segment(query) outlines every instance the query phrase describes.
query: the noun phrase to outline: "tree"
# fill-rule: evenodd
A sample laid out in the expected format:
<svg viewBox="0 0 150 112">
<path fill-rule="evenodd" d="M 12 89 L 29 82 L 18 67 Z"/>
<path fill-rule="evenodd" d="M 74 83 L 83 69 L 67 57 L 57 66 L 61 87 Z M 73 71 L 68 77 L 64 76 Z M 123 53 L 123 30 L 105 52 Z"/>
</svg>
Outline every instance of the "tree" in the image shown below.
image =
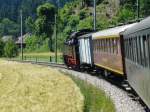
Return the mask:
<svg viewBox="0 0 150 112">
<path fill-rule="evenodd" d="M 144 3 L 145 8 L 145 12 L 144 10 L 145 13 L 145 16 L 149 16 L 150 14 L 150 1 L 149 0 L 145 0 L 145 5 Z"/>
<path fill-rule="evenodd" d="M 29 16 L 26 20 L 25 22 L 26 28 L 26 32 L 31 33 L 33 33 L 35 29 L 34 19 L 33 21 L 32 17 Z"/>
<path fill-rule="evenodd" d="M 1 21 L 0 26 L 0 35 L 12 35 L 16 36 L 19 31 L 19 25 L 18 25 L 14 22 L 7 18 L 5 18 Z"/>
<path fill-rule="evenodd" d="M 18 55 L 18 52 L 17 47 L 15 43 L 12 39 L 11 39 L 7 41 L 4 48 L 4 53 L 6 57 L 10 58 L 14 57 Z"/>
<path fill-rule="evenodd" d="M 55 6 L 49 3 L 44 3 L 46 4 L 40 5 L 37 9 L 37 13 L 38 17 L 35 23 L 36 25 L 36 33 L 39 35 L 43 35 L 43 34 L 47 36 L 48 38 L 49 36 L 50 42 L 50 46 L 51 44 L 50 49 L 51 52 L 52 50 L 52 37 L 54 24 L 55 20 L 54 22 L 55 18 L 55 13 L 56 11 Z"/>
</svg>

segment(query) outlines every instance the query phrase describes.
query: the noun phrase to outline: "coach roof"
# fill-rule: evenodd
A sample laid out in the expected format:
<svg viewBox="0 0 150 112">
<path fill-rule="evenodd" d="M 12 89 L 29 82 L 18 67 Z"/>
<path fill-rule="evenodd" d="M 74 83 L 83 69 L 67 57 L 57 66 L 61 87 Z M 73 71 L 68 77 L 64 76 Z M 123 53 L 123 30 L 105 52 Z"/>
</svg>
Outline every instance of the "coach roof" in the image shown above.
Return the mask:
<svg viewBox="0 0 150 112">
<path fill-rule="evenodd" d="M 147 18 L 143 20 L 137 24 L 133 27 L 126 30 L 126 31 L 122 34 L 127 35 L 138 32 L 139 31 L 150 28 L 150 17 L 147 17 Z"/>
<path fill-rule="evenodd" d="M 118 37 L 119 37 L 120 33 L 126 30 L 126 29 L 131 27 L 137 24 L 138 23 L 135 23 L 131 24 L 120 26 L 113 28 L 108 29 L 97 32 L 92 34 L 92 38 L 94 39 L 103 38 Z"/>
</svg>

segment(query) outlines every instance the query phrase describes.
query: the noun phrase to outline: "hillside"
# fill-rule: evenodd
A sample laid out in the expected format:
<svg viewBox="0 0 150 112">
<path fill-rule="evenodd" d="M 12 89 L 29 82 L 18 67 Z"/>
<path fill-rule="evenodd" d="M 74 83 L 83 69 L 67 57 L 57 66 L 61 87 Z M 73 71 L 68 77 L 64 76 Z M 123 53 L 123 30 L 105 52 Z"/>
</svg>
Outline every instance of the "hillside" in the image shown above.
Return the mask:
<svg viewBox="0 0 150 112">
<path fill-rule="evenodd" d="M 14 21 L 18 21 L 19 13 L 20 9 L 24 10 L 23 11 L 24 17 L 25 19 L 28 15 L 29 16 L 35 17 L 36 13 L 36 8 L 40 5 L 46 2 L 49 2 L 56 5 L 57 1 L 58 0 L 0 0 L 0 20 L 4 18 L 9 18 L 9 19 Z M 71 0 L 60 0 L 60 6 L 62 6 L 67 2 Z"/>
<path fill-rule="evenodd" d="M 51 4 L 58 5 L 57 0 L 0 0 L 0 36 L 7 35 L 12 35 L 17 36 L 21 33 L 19 33 L 20 27 L 20 9 L 24 10 L 23 11 L 23 29 L 24 33 L 26 32 L 26 28 L 25 23 L 26 20 L 29 16 L 33 18 L 34 21 L 36 18 L 36 10 L 38 6 L 46 2 L 53 3 Z M 59 3 L 59 7 L 63 7 L 65 3 L 70 1 L 72 0 L 58 0 L 60 1 Z M 4 30 L 5 28 L 5 32 Z"/>
<path fill-rule="evenodd" d="M 121 23 L 126 23 L 130 21 L 138 19 L 137 18 L 137 11 L 136 1 L 134 0 L 98 0 L 96 10 L 97 8 L 97 29 L 103 29 L 107 28 L 111 26 L 115 26 Z M 93 27 L 93 6 L 91 1 L 89 0 L 84 0 L 84 2 L 82 2 L 79 0 L 78 1 L 66 4 L 61 10 L 60 13 L 60 22 L 61 26 L 60 30 L 64 29 L 65 36 L 67 36 L 71 31 L 72 30 L 78 30 L 88 28 L 92 29 Z M 140 18 L 144 17 L 149 15 L 150 13 L 148 13 L 149 9 L 146 8 L 149 6 L 150 6 L 150 2 L 146 0 L 141 0 L 140 3 Z"/>
</svg>

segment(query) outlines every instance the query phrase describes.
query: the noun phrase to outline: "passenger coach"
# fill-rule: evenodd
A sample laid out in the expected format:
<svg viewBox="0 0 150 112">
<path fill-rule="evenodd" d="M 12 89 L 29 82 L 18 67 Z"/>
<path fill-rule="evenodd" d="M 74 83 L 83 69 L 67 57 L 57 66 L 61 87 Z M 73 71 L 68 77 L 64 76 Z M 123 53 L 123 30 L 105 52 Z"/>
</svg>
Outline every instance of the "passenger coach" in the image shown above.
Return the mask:
<svg viewBox="0 0 150 112">
<path fill-rule="evenodd" d="M 143 100 L 148 106 L 150 109 L 150 17 L 147 18 L 131 28 L 128 29 L 124 32 L 122 34 L 124 38 L 125 58 L 126 67 L 127 77 L 128 81 L 133 88 Z"/>
<path fill-rule="evenodd" d="M 125 72 L 124 55 L 122 46 L 123 44 L 123 39 L 120 35 L 120 33 L 126 30 L 126 29 L 131 27 L 135 25 L 136 23 L 132 24 L 126 25 L 123 26 L 120 26 L 97 32 L 92 34 L 93 51 L 94 59 L 94 64 L 98 67 L 105 69 L 105 71 L 112 72 L 113 72 L 118 76 L 124 77 Z"/>
</svg>

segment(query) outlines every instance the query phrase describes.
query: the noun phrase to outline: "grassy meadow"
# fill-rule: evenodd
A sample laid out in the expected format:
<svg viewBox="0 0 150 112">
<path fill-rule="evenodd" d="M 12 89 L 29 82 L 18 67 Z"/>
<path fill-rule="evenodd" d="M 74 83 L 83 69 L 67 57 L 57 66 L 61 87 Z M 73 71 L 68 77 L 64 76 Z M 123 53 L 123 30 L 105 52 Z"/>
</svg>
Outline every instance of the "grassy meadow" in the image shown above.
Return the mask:
<svg viewBox="0 0 150 112">
<path fill-rule="evenodd" d="M 35 52 L 31 53 L 24 53 L 23 57 L 24 55 L 24 60 L 31 61 L 36 61 L 51 62 L 55 62 L 55 53 L 47 52 Z M 57 56 L 58 60 L 57 58 L 58 62 L 59 63 L 63 63 L 62 53 L 60 52 L 58 52 Z M 21 54 L 19 54 L 19 56 L 14 58 L 14 59 L 19 60 L 21 59 Z M 51 60 L 50 58 L 51 56 Z"/>
<path fill-rule="evenodd" d="M 63 75 L 59 72 L 57 70 L 46 67 L 39 66 L 37 65 L 27 64 L 23 64 L 15 62 L 0 60 L 0 108 L 0 112 L 83 112 L 84 102 L 84 98 L 76 84 L 67 76 Z"/>
</svg>

